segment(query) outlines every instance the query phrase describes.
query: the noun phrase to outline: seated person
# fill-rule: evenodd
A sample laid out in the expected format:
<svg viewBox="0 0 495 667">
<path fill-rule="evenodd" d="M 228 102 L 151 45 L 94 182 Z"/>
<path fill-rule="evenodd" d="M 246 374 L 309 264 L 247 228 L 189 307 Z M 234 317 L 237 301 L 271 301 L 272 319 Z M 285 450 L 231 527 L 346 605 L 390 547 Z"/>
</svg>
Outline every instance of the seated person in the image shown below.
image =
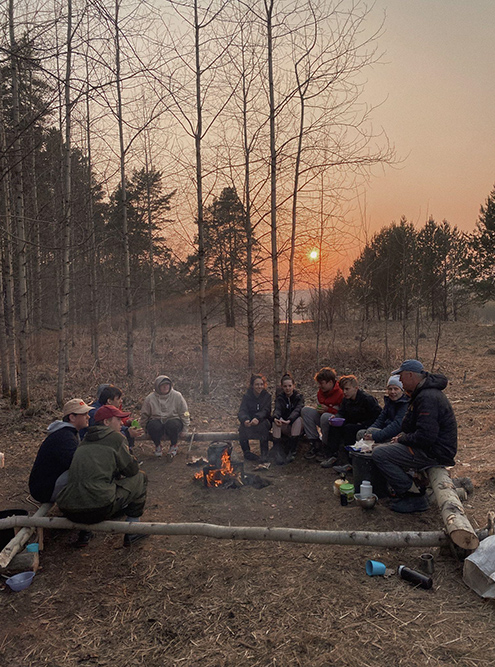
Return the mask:
<svg viewBox="0 0 495 667">
<path fill-rule="evenodd" d="M 337 414 L 338 410 L 343 399 L 343 392 L 338 382 L 335 370 L 328 367 L 320 369 L 314 378 L 318 385 L 317 401 L 318 401 L 316 408 L 305 406 L 302 410 L 302 416 L 305 434 L 310 442 L 310 449 L 305 455 L 306 459 L 311 460 L 321 453 L 322 441 L 326 443 L 328 436 L 329 422 L 333 416 Z M 321 441 L 318 431 L 319 427 L 321 431 Z"/>
<path fill-rule="evenodd" d="M 68 471 L 75 451 L 80 441 L 78 433 L 80 429 L 85 428 L 88 424 L 88 414 L 91 409 L 82 399 L 76 398 L 64 403 L 62 420 L 56 420 L 49 425 L 47 430 L 49 435 L 45 439 L 39 449 L 30 474 L 29 483 L 30 493 L 35 500 L 42 503 L 54 502 L 61 490 L 65 487 L 68 477 Z"/>
<path fill-rule="evenodd" d="M 97 410 L 104 405 L 112 405 L 122 410 L 122 398 L 123 394 L 122 390 L 112 384 L 103 384 L 98 387 L 97 396 L 97 400 L 92 403 L 92 408 L 89 414 L 89 427 L 95 424 L 94 416 Z M 127 439 L 130 450 L 132 451 L 134 444 L 135 438 L 143 434 L 143 430 L 138 427 L 133 427 L 128 423 L 122 423 L 121 432 Z M 87 427 L 79 433 L 81 440 L 86 435 Z"/>
<path fill-rule="evenodd" d="M 320 463 L 323 468 L 333 467 L 340 453 L 347 462 L 347 457 L 343 448 L 355 444 L 358 431 L 368 428 L 377 418 L 380 414 L 381 410 L 376 398 L 359 388 L 357 378 L 353 375 L 341 377 L 339 384 L 344 394 L 344 398 L 336 415 L 345 419 L 344 425 L 340 427 L 328 427 L 328 439 L 324 446 L 324 460 Z M 349 465 L 345 463 L 344 468 L 350 469 Z"/>
<path fill-rule="evenodd" d="M 260 458 L 250 450 L 249 439 L 257 439 L 260 443 L 260 449 L 261 459 L 265 461 L 268 457 L 268 449 L 269 435 L 271 424 L 271 396 L 266 389 L 266 379 L 261 375 L 257 374 L 253 374 L 250 379 L 250 385 L 242 399 L 238 415 L 239 423 L 239 435 L 240 443 L 245 459 L 255 461 Z"/>
<path fill-rule="evenodd" d="M 401 432 L 392 439 L 390 443 L 373 448 L 372 459 L 398 497 L 391 504 L 391 510 L 403 513 L 426 511 L 429 506 L 423 490 L 418 488 L 410 472 L 437 466 L 454 466 L 457 449 L 457 424 L 452 406 L 443 392 L 449 381 L 443 374 L 431 374 L 425 371 L 422 363 L 414 358 L 403 362 L 393 375 L 399 375 L 404 389 L 410 397 L 410 404 L 402 423 Z"/>
<path fill-rule="evenodd" d="M 301 411 L 304 405 L 304 395 L 295 389 L 294 381 L 290 373 L 287 373 L 282 376 L 281 383 L 281 389 L 278 393 L 275 400 L 275 406 L 273 414 L 273 424 L 272 429 L 275 454 L 275 462 L 280 465 L 294 461 L 296 455 L 299 438 L 302 430 L 302 424 Z M 289 439 L 288 452 L 286 457 L 282 447 L 281 438 L 282 434 L 288 435 Z"/>
<path fill-rule="evenodd" d="M 154 382 L 154 390 L 145 399 L 142 406 L 140 425 L 148 434 L 155 444 L 155 456 L 162 456 L 161 439 L 170 438 L 169 456 L 175 456 L 179 450 L 177 445 L 179 437 L 185 435 L 190 424 L 190 415 L 187 404 L 182 394 L 173 388 L 171 379 L 165 375 L 159 375 Z"/>
<path fill-rule="evenodd" d="M 404 394 L 402 384 L 398 376 L 391 375 L 387 383 L 387 394 L 384 398 L 384 407 L 379 416 L 369 428 L 360 430 L 356 436 L 357 440 L 363 439 L 381 443 L 387 442 L 400 432 L 402 421 L 406 413 L 410 399 Z"/>
<path fill-rule="evenodd" d="M 130 452 L 125 438 L 121 433 L 121 420 L 128 418 L 130 413 L 123 412 L 113 405 L 104 405 L 95 412 L 95 425 L 89 427 L 87 434 L 74 454 L 69 471 L 67 487 L 57 497 L 57 504 L 64 515 L 72 521 L 85 524 L 97 523 L 125 513 L 129 522 L 138 521 L 143 512 L 146 499 L 147 478 Z M 91 538 L 91 532 L 81 530 L 76 546 L 85 546 Z M 124 538 L 124 546 L 129 546 L 146 535 L 126 534 Z"/>
</svg>

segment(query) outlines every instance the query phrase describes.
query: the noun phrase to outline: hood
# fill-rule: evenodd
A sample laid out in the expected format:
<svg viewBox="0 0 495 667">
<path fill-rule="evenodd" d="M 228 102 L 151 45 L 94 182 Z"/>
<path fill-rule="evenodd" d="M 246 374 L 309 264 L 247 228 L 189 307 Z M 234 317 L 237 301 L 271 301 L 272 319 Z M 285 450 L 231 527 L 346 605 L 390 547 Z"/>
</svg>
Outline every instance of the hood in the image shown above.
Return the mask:
<svg viewBox="0 0 495 667">
<path fill-rule="evenodd" d="M 428 373 L 422 382 L 416 388 L 415 393 L 424 389 L 429 389 L 433 388 L 436 389 L 441 390 L 445 389 L 448 383 L 448 379 L 442 374 L 432 374 Z"/>
<path fill-rule="evenodd" d="M 65 422 L 61 420 L 54 420 L 47 428 L 47 430 L 50 434 L 55 432 L 64 428 L 70 428 L 74 430 L 74 431 L 78 431 L 77 430 L 73 425 L 68 422 Z"/>
<path fill-rule="evenodd" d="M 173 388 L 173 384 L 169 376 L 165 375 L 158 375 L 154 382 L 154 391 L 161 396 L 163 396 L 158 392 L 159 385 L 166 381 L 170 383 L 171 387 L 172 390 Z"/>
<path fill-rule="evenodd" d="M 89 427 L 85 436 L 84 441 L 93 443 L 99 441 L 111 434 L 116 432 L 110 427 L 103 425 L 94 425 Z"/>
</svg>

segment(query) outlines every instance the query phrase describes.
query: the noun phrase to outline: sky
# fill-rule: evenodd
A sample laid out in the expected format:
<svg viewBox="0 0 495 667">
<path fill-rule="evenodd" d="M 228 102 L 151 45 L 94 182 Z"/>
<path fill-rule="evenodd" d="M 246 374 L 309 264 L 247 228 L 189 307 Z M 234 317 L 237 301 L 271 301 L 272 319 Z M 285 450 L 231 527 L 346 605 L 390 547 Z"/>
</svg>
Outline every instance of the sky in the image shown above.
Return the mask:
<svg viewBox="0 0 495 667">
<path fill-rule="evenodd" d="M 495 185 L 495 0 L 376 0 L 372 15 L 377 24 L 384 16 L 384 31 L 377 44 L 382 53 L 381 64 L 375 64 L 369 73 L 364 96 L 367 102 L 380 105 L 372 114 L 375 131 L 384 128 L 402 163 L 375 170 L 375 175 L 364 188 L 361 205 L 365 202 L 367 226 L 371 234 L 403 216 L 420 227 L 431 215 L 438 223 L 445 219 L 465 231 L 473 231 L 481 206 Z"/>
</svg>

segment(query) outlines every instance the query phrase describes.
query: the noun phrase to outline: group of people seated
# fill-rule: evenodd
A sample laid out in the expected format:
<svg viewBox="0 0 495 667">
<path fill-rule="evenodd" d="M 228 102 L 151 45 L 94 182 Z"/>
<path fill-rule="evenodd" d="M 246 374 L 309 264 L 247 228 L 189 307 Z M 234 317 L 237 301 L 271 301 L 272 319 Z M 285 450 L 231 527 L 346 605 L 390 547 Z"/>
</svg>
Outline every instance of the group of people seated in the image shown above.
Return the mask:
<svg viewBox="0 0 495 667">
<path fill-rule="evenodd" d="M 380 407 L 375 397 L 360 388 L 355 375 L 346 375 L 338 379 L 334 369 L 325 366 L 314 377 L 318 387 L 316 407 L 304 406 L 304 396 L 296 389 L 293 377 L 288 373 L 282 377 L 276 396 L 274 410 L 271 414 L 271 397 L 266 388 L 266 379 L 261 375 L 252 375 L 249 387 L 242 400 L 238 415 L 240 443 L 245 459 L 266 461 L 271 457 L 279 466 L 295 460 L 300 436 L 304 432 L 310 446 L 304 457 L 319 462 L 323 468 L 332 468 L 339 474 L 352 470 L 346 450 L 362 439 L 372 443 L 372 461 L 386 480 L 392 496 L 391 509 L 402 513 L 423 511 L 429 508 L 424 494 L 425 488 L 416 483 L 414 473 L 435 466 L 454 466 L 457 447 L 457 425 L 452 406 L 443 392 L 448 382 L 444 375 L 427 373 L 419 360 L 409 359 L 393 372 L 387 382 L 384 408 Z M 249 440 L 260 440 L 260 456 L 251 451 Z M 272 430 L 273 448 L 269 450 L 270 429 Z"/>
<path fill-rule="evenodd" d="M 337 472 L 346 472 L 350 467 L 345 448 L 362 439 L 374 442 L 371 459 L 387 481 L 393 496 L 392 509 L 401 512 L 424 511 L 428 506 L 423 489 L 416 484 L 413 473 L 437 465 L 452 466 L 457 449 L 457 426 L 452 406 L 443 392 L 448 382 L 444 375 L 427 373 L 419 360 L 406 360 L 388 379 L 383 410 L 374 397 L 360 388 L 354 374 L 337 378 L 336 371 L 325 366 L 314 376 L 318 387 L 316 407 L 304 406 L 304 396 L 296 388 L 293 377 L 288 373 L 282 376 L 272 414 L 272 399 L 262 375 L 253 375 L 239 410 L 239 440 L 245 459 L 267 461 L 270 457 L 279 465 L 290 463 L 296 458 L 300 436 L 304 432 L 310 444 L 305 459 L 318 462 L 325 468 L 333 467 Z M 130 413 L 122 410 L 122 390 L 111 384 L 100 385 L 95 403 L 89 405 L 77 397 L 64 404 L 62 418 L 49 425 L 48 434 L 39 449 L 29 479 L 30 494 L 39 502 L 56 502 L 64 515 L 74 522 L 90 524 L 124 515 L 129 522 L 139 521 L 146 502 L 147 478 L 132 453 L 135 438 L 147 433 L 154 443 L 156 456 L 162 456 L 162 438 L 170 439 L 169 455 L 176 455 L 178 439 L 187 432 L 190 420 L 187 404 L 181 393 L 174 389 L 169 376 L 161 375 L 155 379 L 153 391 L 143 401 L 140 420 L 130 421 Z M 92 535 L 89 531 L 80 531 L 76 546 L 87 546 Z M 124 547 L 144 538 L 144 534 L 125 534 Z M 259 439 L 260 456 L 251 451 L 250 443 Z M 268 449 L 272 430 L 273 449 Z"/>
</svg>

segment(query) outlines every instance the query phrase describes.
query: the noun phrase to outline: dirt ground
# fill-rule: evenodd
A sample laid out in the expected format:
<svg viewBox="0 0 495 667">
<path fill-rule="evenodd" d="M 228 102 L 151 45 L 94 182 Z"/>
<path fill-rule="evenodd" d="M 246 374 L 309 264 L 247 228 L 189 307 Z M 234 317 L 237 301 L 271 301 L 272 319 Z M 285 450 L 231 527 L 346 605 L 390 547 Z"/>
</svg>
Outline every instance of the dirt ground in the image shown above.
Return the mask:
<svg viewBox="0 0 495 667">
<path fill-rule="evenodd" d="M 416 568 L 422 548 L 393 549 L 227 541 L 195 537 L 151 537 L 128 549 L 122 548 L 122 535 L 97 535 L 86 550 L 73 549 L 74 532 L 49 531 L 41 558 L 41 567 L 30 589 L 16 594 L 0 583 L 0 665 L 59 666 L 93 665 L 200 666 L 322 666 L 442 665 L 481 666 L 495 663 L 495 603 L 482 600 L 462 582 L 462 564 L 448 548 L 435 549 L 434 588 L 429 591 L 417 589 L 397 577 L 367 577 L 364 564 L 368 558 L 384 561 L 391 569 L 403 564 Z M 204 522 L 226 525 L 279 526 L 336 530 L 442 530 L 442 522 L 436 506 L 421 515 L 395 515 L 382 499 L 374 510 L 366 512 L 354 505 L 342 508 L 332 490 L 335 474 L 303 459 L 304 442 L 295 463 L 261 472 L 272 484 L 262 489 L 207 489 L 192 480 L 194 470 L 187 466 L 188 444 L 183 444 L 176 459 L 155 458 L 150 444 L 138 443 L 135 453 L 149 477 L 149 497 L 143 521 Z M 125 356 L 114 352 L 118 335 L 105 341 L 100 372 L 93 369 L 85 341 L 75 341 L 66 394 L 90 399 L 100 381 L 111 380 L 125 389 L 125 405 L 136 413 L 156 374 L 166 371 L 188 399 L 195 431 L 231 430 L 248 375 L 245 365 L 245 342 L 241 334 L 218 328 L 211 333 L 212 393 L 204 399 L 199 391 L 200 353 L 196 329 L 160 331 L 160 359 L 150 361 L 144 332 L 136 344 L 136 377 L 130 383 L 124 373 Z M 464 505 L 475 529 L 485 527 L 487 511 L 495 508 L 495 467 L 493 437 L 495 328 L 461 323 L 443 327 L 435 369 L 445 373 L 451 381 L 447 392 L 455 408 L 459 426 L 459 450 L 452 476 L 470 476 L 476 489 Z M 47 424 L 58 416 L 54 403 L 55 375 L 49 361 L 56 358 L 53 339 L 45 341 L 45 359 L 33 360 L 32 407 L 25 416 L 5 403 L 1 412 L 0 451 L 5 452 L 6 467 L 0 470 L 0 508 L 34 508 L 28 501 L 27 477 Z M 339 373 L 356 372 L 364 387 L 380 396 L 389 372 L 403 357 L 400 328 L 388 328 L 391 357 L 386 360 L 383 325 L 374 325 L 360 350 L 350 324 L 325 334 L 320 365 L 333 365 Z M 296 332 L 292 370 L 309 404 L 315 402 L 313 333 L 310 325 L 301 325 Z M 418 355 L 429 369 L 433 358 L 437 329 L 425 328 Z M 258 341 L 260 370 L 271 367 L 271 342 Z M 415 356 L 411 340 L 407 337 L 406 356 Z M 195 445 L 190 454 L 206 452 L 206 445 Z M 269 376 L 272 393 L 276 382 Z"/>
</svg>

